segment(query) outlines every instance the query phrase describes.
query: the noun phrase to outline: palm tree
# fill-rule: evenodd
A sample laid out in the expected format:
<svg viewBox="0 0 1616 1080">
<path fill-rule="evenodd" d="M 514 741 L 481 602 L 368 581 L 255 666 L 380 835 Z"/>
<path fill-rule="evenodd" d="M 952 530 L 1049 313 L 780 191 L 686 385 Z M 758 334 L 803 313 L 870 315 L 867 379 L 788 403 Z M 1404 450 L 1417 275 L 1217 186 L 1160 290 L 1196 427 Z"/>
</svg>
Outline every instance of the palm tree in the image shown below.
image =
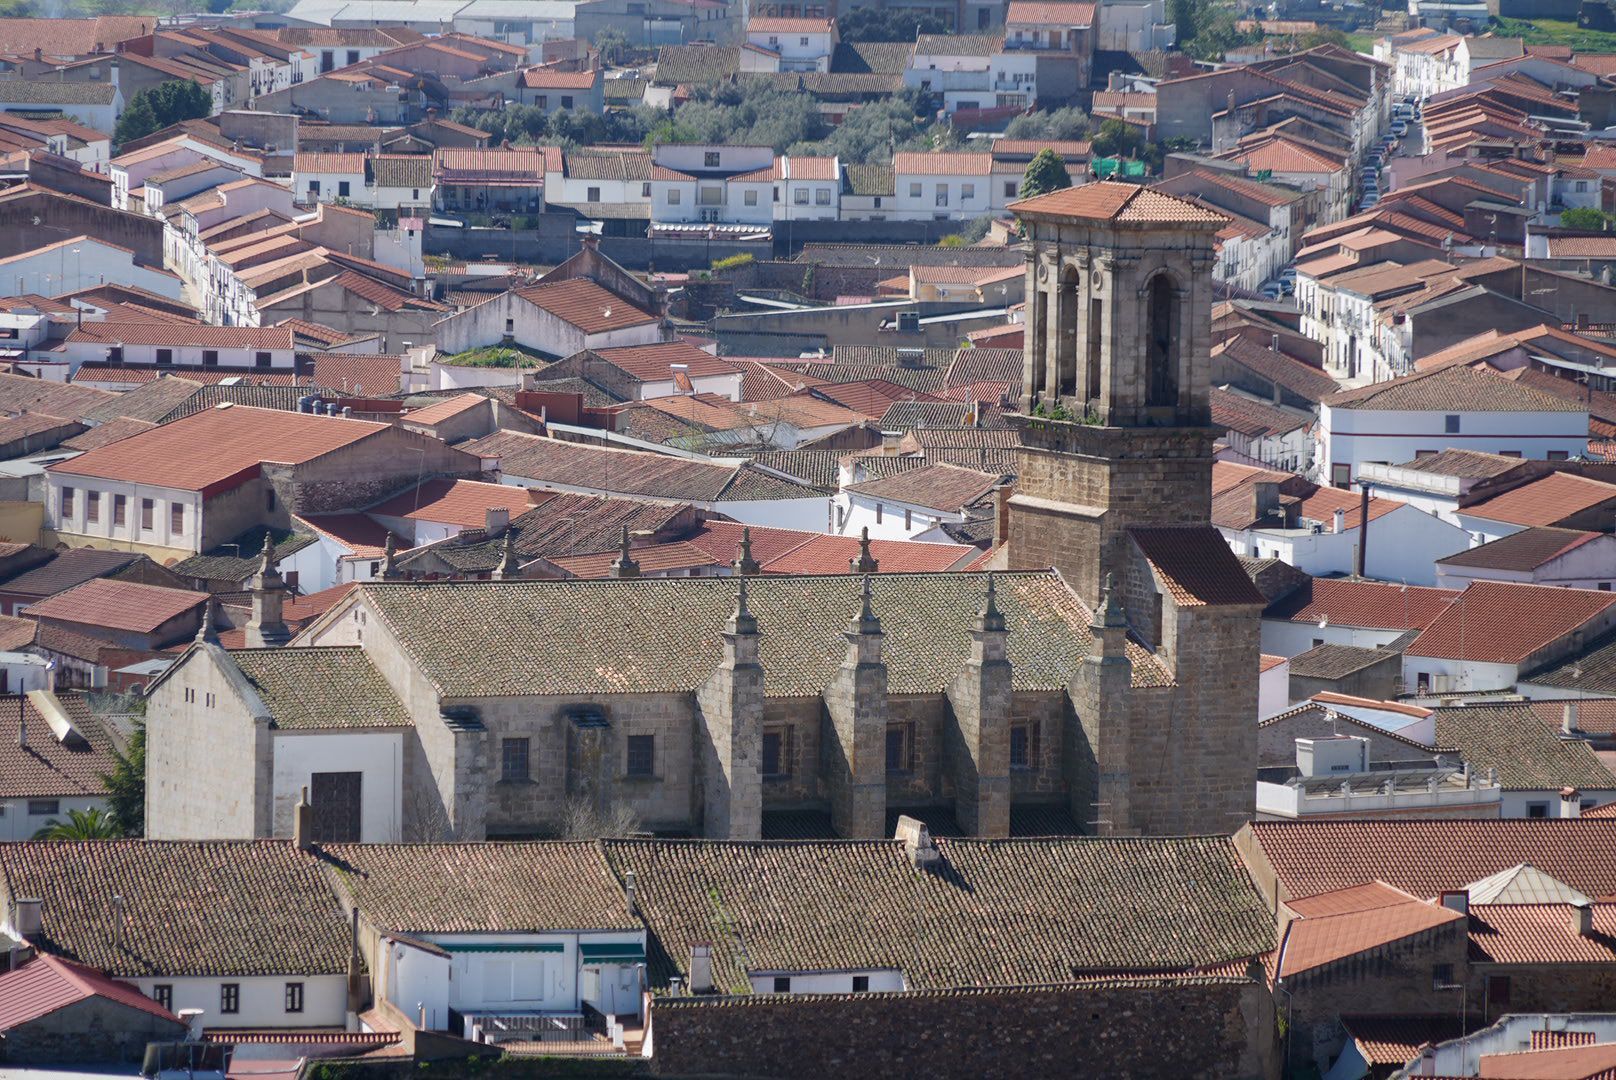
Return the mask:
<svg viewBox="0 0 1616 1080">
<path fill-rule="evenodd" d="M 114 839 L 123 837 L 125 833 L 115 816 L 100 809 L 68 810 L 68 820 L 53 819 L 35 833 L 33 839 L 37 841 L 73 841 Z"/>
</svg>

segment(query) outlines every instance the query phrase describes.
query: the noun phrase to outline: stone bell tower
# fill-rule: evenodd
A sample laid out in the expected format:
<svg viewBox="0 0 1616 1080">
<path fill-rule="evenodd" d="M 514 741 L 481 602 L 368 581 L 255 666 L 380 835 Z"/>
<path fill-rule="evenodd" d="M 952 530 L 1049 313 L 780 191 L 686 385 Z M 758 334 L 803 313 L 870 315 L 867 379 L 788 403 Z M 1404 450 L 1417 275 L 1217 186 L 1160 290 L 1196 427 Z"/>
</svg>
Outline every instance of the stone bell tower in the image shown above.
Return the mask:
<svg viewBox="0 0 1616 1080">
<path fill-rule="evenodd" d="M 1016 491 L 1008 502 L 1008 563 L 1014 569 L 1053 567 L 1094 611 L 1091 652 L 1068 685 L 1072 709 L 1064 738 L 1073 815 L 1104 835 L 1164 835 L 1232 831 L 1254 813 L 1259 619 L 1263 601 L 1210 519 L 1214 430 L 1210 425 L 1210 341 L 1214 237 L 1227 219 L 1194 203 L 1125 183 L 1093 183 L 1013 204 L 1028 233 L 1027 320 Z M 1145 663 L 1165 669 L 1166 681 L 1138 669 Z"/>
<path fill-rule="evenodd" d="M 1125 574 L 1124 530 L 1139 525 L 1205 524 L 1209 519 L 1213 431 L 1209 426 L 1210 321 L 1215 234 L 1227 219 L 1198 205 L 1128 183 L 1098 182 L 1022 201 L 1012 207 L 1027 228 L 1027 324 L 1021 408 L 1024 420 L 1017 489 L 1009 504 L 1012 568 L 1055 567 L 1087 603 L 1097 603 L 1106 573 Z"/>
</svg>

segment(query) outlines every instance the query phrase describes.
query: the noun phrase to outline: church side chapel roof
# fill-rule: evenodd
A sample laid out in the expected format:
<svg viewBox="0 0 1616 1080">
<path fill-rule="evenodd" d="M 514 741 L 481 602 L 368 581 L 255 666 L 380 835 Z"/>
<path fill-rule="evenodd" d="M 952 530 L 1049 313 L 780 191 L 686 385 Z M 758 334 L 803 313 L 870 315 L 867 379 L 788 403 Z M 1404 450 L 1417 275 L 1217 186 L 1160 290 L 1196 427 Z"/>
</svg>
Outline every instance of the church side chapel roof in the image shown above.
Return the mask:
<svg viewBox="0 0 1616 1080">
<path fill-rule="evenodd" d="M 354 591 L 355 600 L 367 600 L 428 678 L 447 698 L 523 695 L 692 692 L 718 667 L 722 653 L 721 632 L 735 606 L 735 583 L 717 579 L 407 583 L 367 584 Z M 893 694 L 941 694 L 967 659 L 972 623 L 985 595 L 988 576 L 979 572 L 872 575 L 873 609 L 882 622 L 889 687 Z M 748 604 L 758 623 L 765 692 L 770 697 L 816 696 L 829 685 L 848 648 L 842 631 L 860 608 L 860 575 L 752 578 Z M 1089 610 L 1053 571 L 996 574 L 997 601 L 1009 628 L 1009 654 L 1017 690 L 1057 690 L 1065 687 L 1090 647 Z M 1171 686 L 1171 673 L 1146 648 L 1129 642 L 1134 686 Z"/>
</svg>

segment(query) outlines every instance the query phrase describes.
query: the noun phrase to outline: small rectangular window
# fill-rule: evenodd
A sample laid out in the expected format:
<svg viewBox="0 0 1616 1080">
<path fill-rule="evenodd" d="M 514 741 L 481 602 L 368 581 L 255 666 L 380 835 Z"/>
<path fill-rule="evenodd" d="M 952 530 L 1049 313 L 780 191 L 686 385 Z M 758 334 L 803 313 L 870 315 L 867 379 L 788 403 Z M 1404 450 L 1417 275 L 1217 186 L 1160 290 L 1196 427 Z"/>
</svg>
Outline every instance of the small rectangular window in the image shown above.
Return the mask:
<svg viewBox="0 0 1616 1080">
<path fill-rule="evenodd" d="M 667 201 L 670 206 L 679 205 L 681 201 L 681 192 L 677 189 L 669 189 L 667 195 Z"/>
<path fill-rule="evenodd" d="M 938 185 L 936 189 L 935 198 L 935 205 L 946 208 L 949 204 L 949 195 L 948 188 L 944 185 Z"/>
<path fill-rule="evenodd" d="M 202 362 L 203 366 L 217 366 L 219 362 L 219 354 L 218 350 L 212 349 L 205 349 L 202 353 Z"/>
<path fill-rule="evenodd" d="M 1013 181 L 1006 181 L 1004 184 L 1004 197 L 1011 198 L 1017 196 L 1018 192 L 1017 184 Z"/>
<path fill-rule="evenodd" d="M 90 491 L 86 493 L 86 523 L 95 523 L 99 522 L 100 506 L 100 492 Z"/>
<path fill-rule="evenodd" d="M 793 730 L 789 727 L 765 730 L 762 737 L 762 775 L 766 777 L 782 777 L 790 775 L 794 751 Z"/>
<path fill-rule="evenodd" d="M 809 204 L 809 191 L 804 188 L 799 188 L 794 191 L 793 196 L 793 201 L 795 205 L 805 206 Z"/>
<path fill-rule="evenodd" d="M 718 168 L 720 165 L 720 152 L 716 151 L 708 151 L 704 153 L 704 167 L 709 168 Z"/>
<path fill-rule="evenodd" d="M 1513 458 L 1522 458 L 1523 456 L 1522 452 L 1518 450 L 1500 450 L 1498 452 L 1499 456 Z"/>
<path fill-rule="evenodd" d="M 1548 817 L 1548 802 L 1532 802 L 1527 804 L 1527 817 L 1533 819 L 1543 819 Z"/>
<path fill-rule="evenodd" d="M 285 986 L 285 1013 L 302 1013 L 304 1009 L 304 984 L 300 982 L 287 982 Z"/>
<path fill-rule="evenodd" d="M 50 799 L 42 800 L 29 800 L 27 804 L 27 811 L 30 816 L 54 816 L 60 812 L 60 800 Z"/>
<path fill-rule="evenodd" d="M 176 534 L 184 532 L 184 507 L 182 503 L 171 503 L 170 510 L 170 532 Z"/>
<path fill-rule="evenodd" d="M 255 353 L 255 365 L 259 368 L 267 368 L 272 366 L 272 353 L 265 351 L 260 351 Z"/>
<path fill-rule="evenodd" d="M 351 193 L 351 186 L 349 181 L 340 181 L 338 195 L 343 198 L 349 197 Z"/>
<path fill-rule="evenodd" d="M 773 992 L 789 994 L 791 991 L 791 978 L 787 976 L 776 976 L 773 980 Z"/>
<path fill-rule="evenodd" d="M 1036 723 L 1012 725 L 1010 732 L 1010 768 L 1029 770 L 1038 768 L 1041 756 L 1040 729 Z"/>
<path fill-rule="evenodd" d="M 162 1008 L 172 1011 L 173 1003 L 173 989 L 172 984 L 154 984 L 150 995 L 154 1002 Z"/>
<path fill-rule="evenodd" d="M 748 190 L 743 193 L 743 205 L 750 207 L 755 207 L 758 203 L 758 193 L 754 190 Z"/>
<path fill-rule="evenodd" d="M 962 204 L 966 201 L 974 198 L 974 184 L 967 183 L 962 185 L 961 190 L 961 196 Z"/>
<path fill-rule="evenodd" d="M 171 364 L 173 360 L 173 350 L 170 348 L 160 348 L 156 350 L 156 364 L 163 365 Z"/>
<path fill-rule="evenodd" d="M 1562 450 L 1551 450 L 1547 452 L 1547 460 L 1554 461 L 1561 461 L 1569 459 L 1569 452 Z"/>
<path fill-rule="evenodd" d="M 1440 990 L 1453 985 L 1453 979 L 1454 969 L 1451 963 L 1433 964 L 1432 973 L 1432 981 L 1433 989 Z"/>
<path fill-rule="evenodd" d="M 308 184 L 308 191 L 310 196 L 317 199 L 321 190 L 321 183 L 317 180 L 310 180 Z"/>
<path fill-rule="evenodd" d="M 566 95 L 561 96 L 561 107 L 565 109 L 572 109 L 574 106 L 574 96 Z"/>
<path fill-rule="evenodd" d="M 909 772 L 912 768 L 913 741 L 907 725 L 889 725 L 886 734 L 886 771 L 891 772 Z"/>
<path fill-rule="evenodd" d="M 852 993 L 865 993 L 869 991 L 869 976 L 865 975 L 856 975 L 852 977 Z"/>
<path fill-rule="evenodd" d="M 923 193 L 922 183 L 910 183 L 910 198 L 921 198 Z"/>
<path fill-rule="evenodd" d="M 601 189 L 598 187 L 589 187 L 587 190 L 587 201 L 593 203 L 598 203 L 601 199 Z"/>
<path fill-rule="evenodd" d="M 150 530 L 154 528 L 154 499 L 144 498 L 141 501 L 141 512 L 140 527 L 144 530 Z"/>
<path fill-rule="evenodd" d="M 116 493 L 113 497 L 113 518 L 112 522 L 115 527 L 122 527 L 126 524 L 127 508 L 127 496 Z"/>
<path fill-rule="evenodd" d="M 654 735 L 631 735 L 626 737 L 626 774 L 631 777 L 649 778 L 654 775 L 655 739 Z"/>
<path fill-rule="evenodd" d="M 1449 414 L 1444 417 L 1445 434 L 1460 433 L 1460 415 Z"/>
<path fill-rule="evenodd" d="M 240 985 L 236 983 L 221 983 L 220 1012 L 224 1014 L 235 1014 L 239 1012 L 240 1006 Z"/>
<path fill-rule="evenodd" d="M 508 782 L 524 782 L 530 779 L 530 740 L 526 738 L 504 738 L 501 744 L 501 779 Z"/>
<path fill-rule="evenodd" d="M 72 517 L 75 511 L 75 489 L 69 486 L 65 486 L 61 489 L 59 507 L 60 516 L 65 520 Z"/>
<path fill-rule="evenodd" d="M 816 205 L 823 206 L 827 206 L 831 205 L 831 192 L 827 189 L 822 188 L 815 191 L 815 199 Z"/>
<path fill-rule="evenodd" d="M 644 182 L 642 185 L 642 198 L 650 199 L 652 192 L 652 188 L 650 182 Z"/>
</svg>

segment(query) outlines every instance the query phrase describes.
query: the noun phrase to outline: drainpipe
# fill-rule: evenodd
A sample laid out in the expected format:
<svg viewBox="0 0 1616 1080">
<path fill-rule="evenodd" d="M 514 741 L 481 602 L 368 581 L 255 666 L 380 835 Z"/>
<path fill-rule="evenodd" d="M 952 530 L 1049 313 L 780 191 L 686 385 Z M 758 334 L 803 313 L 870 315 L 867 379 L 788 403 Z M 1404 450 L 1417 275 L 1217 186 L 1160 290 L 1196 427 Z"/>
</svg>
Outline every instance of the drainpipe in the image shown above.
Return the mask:
<svg viewBox="0 0 1616 1080">
<path fill-rule="evenodd" d="M 1360 537 L 1357 546 L 1357 554 L 1356 575 L 1360 580 L 1365 578 L 1368 534 L 1369 534 L 1369 514 L 1370 484 L 1360 481 Z"/>
</svg>

